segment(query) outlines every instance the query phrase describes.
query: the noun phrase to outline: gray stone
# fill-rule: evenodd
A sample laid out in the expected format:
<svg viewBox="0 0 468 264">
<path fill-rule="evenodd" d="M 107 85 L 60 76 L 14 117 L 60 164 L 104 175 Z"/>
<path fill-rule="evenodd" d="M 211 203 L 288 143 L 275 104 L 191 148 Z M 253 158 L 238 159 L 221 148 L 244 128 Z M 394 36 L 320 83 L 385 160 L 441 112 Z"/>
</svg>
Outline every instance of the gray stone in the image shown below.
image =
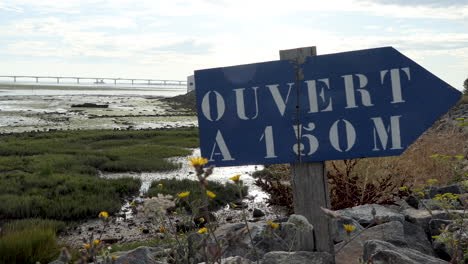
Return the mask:
<svg viewBox="0 0 468 264">
<path fill-rule="evenodd" d="M 381 223 L 394 221 L 398 221 L 402 223 L 405 219 L 403 215 L 399 213 L 395 210 L 390 209 L 381 205 L 371 204 L 363 205 L 345 209 L 337 211 L 340 215 L 346 217 L 351 218 L 359 222 L 361 225 L 366 226 L 374 222 L 374 217 L 372 214 L 372 210 L 374 209 L 376 213 L 375 217 L 376 217 L 377 222 Z"/>
<path fill-rule="evenodd" d="M 426 234 L 421 226 L 404 221 L 403 225 L 404 231 L 404 239 L 408 245 L 412 249 L 417 250 L 424 254 L 431 255 L 429 256 L 434 256 L 434 252 L 431 243 L 428 238 L 427 234 Z"/>
<path fill-rule="evenodd" d="M 363 260 L 367 261 L 371 260 L 373 264 L 422 264 L 420 263 L 429 264 L 444 264 L 448 262 L 422 253 L 416 250 L 408 248 L 403 245 L 398 246 L 388 242 L 377 240 L 367 240 L 364 245 Z"/>
<path fill-rule="evenodd" d="M 362 255 L 363 250 L 365 242 L 369 240 L 375 239 L 387 241 L 403 241 L 405 236 L 404 233 L 404 228 L 402 223 L 398 221 L 393 221 L 384 224 L 375 226 L 365 230 L 352 239 L 349 243 L 345 241 L 335 245 L 336 258 L 336 264 L 359 264 L 359 259 Z"/>
<path fill-rule="evenodd" d="M 431 187 L 429 190 L 429 198 L 433 198 L 438 194 L 452 193 L 453 194 L 459 194 L 463 193 L 463 185 L 459 183 L 451 185 L 440 187 Z"/>
<path fill-rule="evenodd" d="M 218 241 L 222 241 L 223 244 L 227 245 L 223 256 L 227 257 L 232 256 L 242 256 L 251 260 L 256 260 L 261 259 L 266 252 L 275 251 L 283 251 L 294 250 L 296 245 L 296 237 L 297 229 L 295 225 L 291 223 L 281 223 L 278 228 L 273 228 L 263 221 L 261 222 L 253 223 L 249 223 L 249 229 L 248 231 L 245 225 L 240 223 L 234 224 L 227 224 L 219 227 L 215 232 Z M 252 237 L 253 242 L 250 240 L 249 231 Z M 255 251 L 252 247 L 252 243 L 255 245 Z"/>
<path fill-rule="evenodd" d="M 407 221 L 421 226 L 427 234 L 430 234 L 429 222 L 433 219 L 438 219 L 449 220 L 452 214 L 453 215 L 463 216 L 464 214 L 463 210 L 434 210 L 430 212 L 427 210 L 405 209 L 403 213 Z"/>
<path fill-rule="evenodd" d="M 304 263 L 311 264 L 333 264 L 333 256 L 328 253 L 324 252 L 318 252 L 300 251 L 292 252 L 278 251 L 274 251 L 266 254 L 265 255 L 262 262 L 264 264 L 306 264 Z"/>
<path fill-rule="evenodd" d="M 364 229 L 357 221 L 351 218 L 344 217 L 340 219 L 334 219 L 333 218 L 332 223 L 334 226 L 333 240 L 336 244 L 344 240 L 349 236 L 344 228 L 344 225 L 352 225 L 356 227 L 356 229 L 349 234 L 350 237 L 354 237 L 357 234 Z"/>
<path fill-rule="evenodd" d="M 441 233 L 441 229 L 445 229 L 445 227 L 452 223 L 452 220 L 435 219 L 431 219 L 429 222 L 429 233 L 431 237 L 439 235 Z"/>
<path fill-rule="evenodd" d="M 253 217 L 255 217 L 256 218 L 265 216 L 265 214 L 262 210 L 255 208 L 253 211 Z"/>
<path fill-rule="evenodd" d="M 421 199 L 418 204 L 418 209 L 422 210 L 426 209 L 433 210 L 443 210 L 443 208 L 436 202 L 431 199 Z"/>
<path fill-rule="evenodd" d="M 155 260 L 156 257 L 161 257 L 164 253 L 164 249 L 157 247 L 152 247 L 142 246 L 127 252 L 119 252 L 112 254 L 118 256 L 117 261 L 116 259 L 116 264 L 160 264 L 160 261 Z"/>
</svg>

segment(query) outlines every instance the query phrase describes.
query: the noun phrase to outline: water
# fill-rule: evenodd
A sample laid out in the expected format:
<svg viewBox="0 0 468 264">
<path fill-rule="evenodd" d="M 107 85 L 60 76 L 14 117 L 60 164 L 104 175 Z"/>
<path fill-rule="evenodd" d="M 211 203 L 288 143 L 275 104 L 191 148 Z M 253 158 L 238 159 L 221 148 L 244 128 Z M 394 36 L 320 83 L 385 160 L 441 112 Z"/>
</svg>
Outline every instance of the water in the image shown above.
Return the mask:
<svg viewBox="0 0 468 264">
<path fill-rule="evenodd" d="M 24 82 L 12 84 L 13 83 L 0 82 L 0 96 L 27 96 L 31 95 L 48 96 L 71 95 L 115 95 L 138 96 L 153 96 L 170 97 L 178 95 L 185 94 L 187 90 L 186 86 L 174 85 L 160 85 L 156 86 L 140 85 L 107 85 L 85 84 L 76 84 L 59 83 L 61 84 L 45 83 L 37 84 Z"/>
</svg>

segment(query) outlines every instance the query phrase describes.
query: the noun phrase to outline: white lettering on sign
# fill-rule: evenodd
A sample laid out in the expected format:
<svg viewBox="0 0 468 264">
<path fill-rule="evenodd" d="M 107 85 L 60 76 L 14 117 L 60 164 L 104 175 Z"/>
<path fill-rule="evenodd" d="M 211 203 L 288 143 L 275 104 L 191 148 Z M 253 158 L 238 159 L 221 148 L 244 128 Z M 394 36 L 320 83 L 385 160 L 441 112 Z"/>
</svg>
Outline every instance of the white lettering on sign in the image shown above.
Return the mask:
<svg viewBox="0 0 468 264">
<path fill-rule="evenodd" d="M 338 150 L 339 152 L 348 151 L 354 146 L 356 139 L 356 132 L 353 125 L 348 121 L 344 119 L 340 120 L 338 120 L 334 122 L 330 129 L 329 134 L 330 141 L 334 149 Z M 343 150 L 340 146 L 339 138 L 338 125 L 340 121 L 344 122 L 345 126 L 346 135 L 347 141 L 347 146 L 346 150 Z"/>
<path fill-rule="evenodd" d="M 225 111 L 225 102 L 221 94 L 216 91 L 210 91 L 205 94 L 205 95 L 202 100 L 202 104 L 201 106 L 203 115 L 210 121 L 217 121 L 221 119 Z M 215 120 L 213 120 L 211 116 L 210 99 L 210 93 L 212 93 L 213 92 L 215 94 L 217 110 L 217 116 Z"/>
<path fill-rule="evenodd" d="M 266 154 L 265 158 L 277 158 L 276 154 L 275 153 L 274 143 L 273 130 L 272 126 L 267 126 L 265 129 L 264 133 L 261 135 L 260 140 L 261 142 L 264 138 L 265 140 L 266 150 Z"/>
<path fill-rule="evenodd" d="M 217 155 L 222 155 L 222 161 L 230 161 L 235 160 L 231 155 L 223 137 L 220 131 L 218 130 L 217 132 L 210 157 L 210 161 L 214 161 L 214 156 Z M 217 148 L 221 151 L 219 152 L 215 152 Z"/>
<path fill-rule="evenodd" d="M 295 84 L 293 83 L 288 83 L 287 85 L 289 86 L 287 94 L 285 99 L 284 100 L 280 93 L 278 88 L 279 86 L 279 84 L 267 85 L 265 86 L 268 87 L 273 97 L 275 103 L 278 108 L 279 112 L 280 112 L 281 116 L 284 116 L 285 111 L 286 107 L 292 87 Z"/>
<path fill-rule="evenodd" d="M 245 120 L 249 120 L 245 113 L 244 91 L 246 89 L 242 88 L 238 88 L 240 89 L 234 89 L 235 95 L 236 93 L 237 114 L 240 119 Z M 256 119 L 258 116 L 258 100 L 257 89 L 260 87 L 252 87 L 253 93 L 254 91 L 255 103 L 255 115 L 251 118 L 249 119 Z"/>
<path fill-rule="evenodd" d="M 309 144 L 309 151 L 307 154 L 308 156 L 312 155 L 317 151 L 319 146 L 319 142 L 317 138 L 314 136 L 310 134 L 303 134 L 301 130 L 303 129 L 307 131 L 313 131 L 315 128 L 315 124 L 311 122 L 307 125 L 309 126 L 304 127 L 301 125 L 297 126 L 293 126 L 294 131 L 296 136 L 296 139 L 300 138 L 304 138 L 308 140 Z M 301 152 L 305 149 L 305 145 L 301 143 L 299 144 L 294 144 L 293 146 L 293 150 L 297 156 L 300 148 L 301 151 L 300 156 L 305 156 L 306 154 Z"/>
<path fill-rule="evenodd" d="M 358 73 L 354 74 L 334 76 L 334 79 L 326 78 L 311 80 L 304 80 L 306 94 L 306 109 L 301 109 L 310 120 L 314 119 L 314 114 L 337 111 L 337 107 L 342 107 L 341 111 L 345 111 L 340 119 L 328 123 L 330 127 L 326 127 L 329 136 L 324 138 L 314 135 L 314 131 L 319 124 L 316 122 L 294 125 L 292 131 L 298 141 L 287 148 L 299 156 L 311 156 L 319 152 L 321 146 L 330 146 L 331 150 L 343 153 L 352 151 L 361 136 L 361 142 L 368 142 L 368 148 L 373 151 L 398 150 L 403 149 L 400 127 L 401 115 L 386 117 L 373 117 L 364 121 L 367 127 L 366 137 L 371 137 L 373 141 L 362 139 L 363 135 L 358 134 L 355 125 L 345 118 L 346 109 L 353 109 L 361 107 L 373 107 L 371 92 L 368 88 L 369 79 L 366 75 Z M 221 93 L 214 91 L 209 91 L 202 97 L 201 108 L 202 115 L 208 120 L 214 122 L 221 120 L 225 113 L 227 107 L 235 107 L 238 120 L 257 122 L 263 111 L 276 111 L 276 110 L 262 108 L 262 96 L 272 96 L 268 100 L 273 100 L 280 117 L 285 117 L 287 107 L 292 105 L 291 92 L 296 83 L 285 83 L 232 89 L 234 99 L 227 104 Z M 405 103 L 402 86 L 402 80 L 411 81 L 410 67 L 380 70 L 371 80 L 377 80 L 377 86 L 382 85 L 390 87 L 388 100 L 390 104 Z M 288 137 L 293 135 L 279 135 L 274 133 L 274 128 L 271 124 L 261 130 L 259 142 L 264 142 L 264 159 L 272 159 L 279 158 L 276 147 L 283 147 L 283 141 L 274 142 L 282 137 Z M 218 160 L 231 161 L 235 160 L 230 151 L 220 130 L 217 130 L 211 150 L 210 161 Z M 335 90 L 333 86 L 338 81 L 342 83 L 343 90 Z M 328 140 L 330 144 L 324 144 L 323 140 Z"/>
<path fill-rule="evenodd" d="M 390 132 L 391 136 L 392 146 L 390 149 L 394 150 L 398 149 L 402 149 L 401 140 L 400 129 L 400 125 L 399 121 L 401 116 L 390 116 L 390 125 L 386 129 L 382 119 L 379 117 L 371 118 L 374 124 L 374 128 L 373 132 L 374 136 L 374 146 L 373 151 L 378 151 L 380 150 L 377 145 L 377 138 L 379 138 L 383 150 L 386 150 L 388 142 L 389 134 Z"/>
<path fill-rule="evenodd" d="M 307 113 L 316 113 L 320 111 L 323 112 L 330 111 L 334 110 L 332 108 L 332 100 L 329 96 L 327 105 L 324 109 L 320 110 L 319 109 L 319 103 L 317 94 L 320 96 L 321 100 L 324 104 L 326 103 L 325 92 L 326 91 L 322 88 L 319 93 L 317 93 L 317 83 L 315 80 L 309 80 L 304 82 L 307 84 L 308 97 L 309 101 L 309 112 Z M 322 83 L 327 87 L 325 88 L 330 89 L 329 79 L 320 79 L 317 81 Z"/>
<path fill-rule="evenodd" d="M 392 90 L 393 99 L 392 104 L 397 103 L 401 103 L 405 102 L 402 97 L 402 90 L 401 85 L 400 70 L 404 72 L 409 80 L 411 79 L 410 75 L 410 71 L 409 67 L 404 67 L 406 68 L 396 69 L 391 69 L 390 72 L 390 78 Z M 383 85 L 385 78 L 385 77 L 389 70 L 384 70 L 380 72 L 381 78 L 381 82 Z"/>
<path fill-rule="evenodd" d="M 369 107 L 369 106 L 373 106 L 369 92 L 369 91 L 362 89 L 363 88 L 367 85 L 368 81 L 367 77 L 365 75 L 361 74 L 355 74 L 354 76 L 358 77 L 359 85 L 360 89 L 355 89 L 354 86 L 354 79 L 353 75 L 345 75 L 341 77 L 344 78 L 345 89 L 346 99 L 347 104 L 346 108 L 357 108 L 356 102 L 356 98 L 355 96 L 356 92 L 359 92 L 361 96 L 361 100 L 363 105 Z"/>
</svg>

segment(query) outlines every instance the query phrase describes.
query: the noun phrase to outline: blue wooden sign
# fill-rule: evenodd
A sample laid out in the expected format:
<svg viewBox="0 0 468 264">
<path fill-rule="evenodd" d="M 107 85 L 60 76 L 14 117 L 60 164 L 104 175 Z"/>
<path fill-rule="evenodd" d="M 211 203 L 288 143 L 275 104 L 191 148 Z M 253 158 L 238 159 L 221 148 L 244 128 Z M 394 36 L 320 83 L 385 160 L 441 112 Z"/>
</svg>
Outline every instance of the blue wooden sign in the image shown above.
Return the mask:
<svg viewBox="0 0 468 264">
<path fill-rule="evenodd" d="M 209 163 L 220 167 L 253 164 L 273 164 L 399 155 L 455 103 L 459 100 L 461 93 L 392 47 L 379 48 L 310 57 L 304 63 L 299 65 L 283 60 L 195 71 L 196 92 L 200 137 L 201 155 L 209 159 Z M 298 78 L 301 69 L 303 76 Z"/>
</svg>

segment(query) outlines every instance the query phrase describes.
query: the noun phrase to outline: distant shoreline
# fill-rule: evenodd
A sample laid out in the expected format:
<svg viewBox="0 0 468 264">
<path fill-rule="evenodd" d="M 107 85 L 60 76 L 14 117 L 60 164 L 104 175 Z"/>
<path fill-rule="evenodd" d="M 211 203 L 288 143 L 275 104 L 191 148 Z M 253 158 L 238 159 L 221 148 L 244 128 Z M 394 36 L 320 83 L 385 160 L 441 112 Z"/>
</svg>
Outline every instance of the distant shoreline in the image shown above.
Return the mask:
<svg viewBox="0 0 468 264">
<path fill-rule="evenodd" d="M 6 84 L 0 83 L 0 89 L 13 90 L 27 90 L 31 89 L 50 90 L 110 90 L 138 90 L 142 91 L 155 90 L 180 90 L 187 89 L 183 86 L 179 87 L 170 87 L 172 86 L 164 87 L 148 87 L 122 86 L 104 85 L 88 86 L 82 85 L 84 86 L 75 85 L 77 86 L 69 85 L 50 85 L 46 84 L 42 85 L 41 84 L 37 85 L 33 84 Z"/>
</svg>

